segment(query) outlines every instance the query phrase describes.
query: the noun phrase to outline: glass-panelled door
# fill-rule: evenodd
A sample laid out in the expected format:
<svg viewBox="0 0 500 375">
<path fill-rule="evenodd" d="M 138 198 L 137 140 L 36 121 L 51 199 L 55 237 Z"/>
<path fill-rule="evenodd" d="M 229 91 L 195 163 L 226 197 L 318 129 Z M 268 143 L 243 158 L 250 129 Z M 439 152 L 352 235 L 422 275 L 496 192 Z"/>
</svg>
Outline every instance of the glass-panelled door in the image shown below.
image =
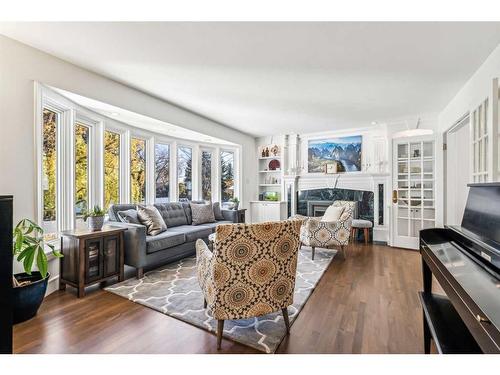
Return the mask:
<svg viewBox="0 0 500 375">
<path fill-rule="evenodd" d="M 393 237 L 393 246 L 415 249 L 419 248 L 419 230 L 435 227 L 435 144 L 433 140 L 417 137 L 398 139 L 394 141 L 394 157 L 393 164 L 395 169 L 393 174 L 394 184 L 392 197 L 394 218 Z"/>
</svg>

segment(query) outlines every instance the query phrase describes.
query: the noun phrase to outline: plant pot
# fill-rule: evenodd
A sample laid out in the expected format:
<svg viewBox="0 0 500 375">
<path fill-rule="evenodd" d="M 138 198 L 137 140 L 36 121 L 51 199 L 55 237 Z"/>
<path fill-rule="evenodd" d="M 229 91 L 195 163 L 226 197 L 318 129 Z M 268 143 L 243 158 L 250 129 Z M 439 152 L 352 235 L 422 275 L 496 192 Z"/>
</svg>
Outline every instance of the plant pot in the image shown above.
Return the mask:
<svg viewBox="0 0 500 375">
<path fill-rule="evenodd" d="M 92 216 L 88 217 L 88 228 L 92 231 L 99 231 L 102 229 L 104 222 L 104 216 Z"/>
<path fill-rule="evenodd" d="M 34 270 L 31 275 L 24 273 L 20 273 L 15 275 L 18 282 L 31 281 L 31 283 L 27 285 L 13 288 L 13 323 L 16 324 L 30 319 L 35 316 L 44 298 L 46 291 L 50 274 L 48 273 L 46 277 L 42 279 L 40 272 Z"/>
<path fill-rule="evenodd" d="M 238 210 L 239 204 L 239 202 L 235 202 L 234 204 L 233 202 L 233 210 Z"/>
</svg>

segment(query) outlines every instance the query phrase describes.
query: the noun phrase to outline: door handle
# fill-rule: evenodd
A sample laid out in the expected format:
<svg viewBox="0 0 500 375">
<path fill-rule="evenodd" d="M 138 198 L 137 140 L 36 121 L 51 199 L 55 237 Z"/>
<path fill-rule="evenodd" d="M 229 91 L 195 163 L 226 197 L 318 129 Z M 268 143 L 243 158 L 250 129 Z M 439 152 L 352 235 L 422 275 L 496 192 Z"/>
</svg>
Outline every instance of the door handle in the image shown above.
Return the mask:
<svg viewBox="0 0 500 375">
<path fill-rule="evenodd" d="M 477 314 L 476 316 L 476 320 L 480 323 L 490 323 L 490 322 L 487 318 L 480 316 L 482 315 Z"/>
<path fill-rule="evenodd" d="M 392 201 L 395 205 L 397 203 L 398 199 L 398 195 L 397 190 L 393 190 L 392 197 Z"/>
</svg>

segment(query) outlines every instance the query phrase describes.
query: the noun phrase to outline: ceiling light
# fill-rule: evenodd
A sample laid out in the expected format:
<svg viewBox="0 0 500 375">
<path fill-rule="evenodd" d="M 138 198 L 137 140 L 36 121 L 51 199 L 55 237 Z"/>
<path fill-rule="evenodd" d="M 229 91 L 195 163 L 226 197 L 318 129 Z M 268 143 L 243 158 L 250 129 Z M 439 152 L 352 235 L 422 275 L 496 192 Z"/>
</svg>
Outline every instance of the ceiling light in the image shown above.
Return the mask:
<svg viewBox="0 0 500 375">
<path fill-rule="evenodd" d="M 371 125 L 376 125 L 379 123 L 377 121 L 373 121 L 372 120 Z"/>
</svg>

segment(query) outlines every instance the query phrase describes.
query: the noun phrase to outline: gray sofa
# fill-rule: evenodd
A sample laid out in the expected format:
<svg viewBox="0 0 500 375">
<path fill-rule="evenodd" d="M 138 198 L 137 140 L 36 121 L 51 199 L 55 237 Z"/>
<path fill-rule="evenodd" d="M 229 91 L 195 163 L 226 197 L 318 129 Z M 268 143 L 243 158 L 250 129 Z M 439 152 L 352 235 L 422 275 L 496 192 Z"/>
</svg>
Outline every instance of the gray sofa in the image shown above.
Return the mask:
<svg viewBox="0 0 500 375">
<path fill-rule="evenodd" d="M 229 210 L 221 210 L 224 220 L 200 225 L 192 226 L 192 215 L 189 203 L 183 202 L 171 202 L 173 203 L 153 204 L 159 211 L 167 226 L 167 231 L 154 236 L 146 235 L 146 227 L 142 225 L 121 222 L 117 214 L 118 212 L 136 208 L 136 204 L 123 204 L 111 205 L 108 211 L 108 224 L 115 226 L 126 227 L 127 229 L 124 234 L 125 240 L 125 264 L 137 268 L 137 278 L 143 277 L 144 268 L 151 268 L 175 261 L 195 254 L 195 243 L 197 239 L 207 240 L 209 235 L 214 232 L 217 224 L 232 223 L 237 222 L 237 211 Z"/>
</svg>

